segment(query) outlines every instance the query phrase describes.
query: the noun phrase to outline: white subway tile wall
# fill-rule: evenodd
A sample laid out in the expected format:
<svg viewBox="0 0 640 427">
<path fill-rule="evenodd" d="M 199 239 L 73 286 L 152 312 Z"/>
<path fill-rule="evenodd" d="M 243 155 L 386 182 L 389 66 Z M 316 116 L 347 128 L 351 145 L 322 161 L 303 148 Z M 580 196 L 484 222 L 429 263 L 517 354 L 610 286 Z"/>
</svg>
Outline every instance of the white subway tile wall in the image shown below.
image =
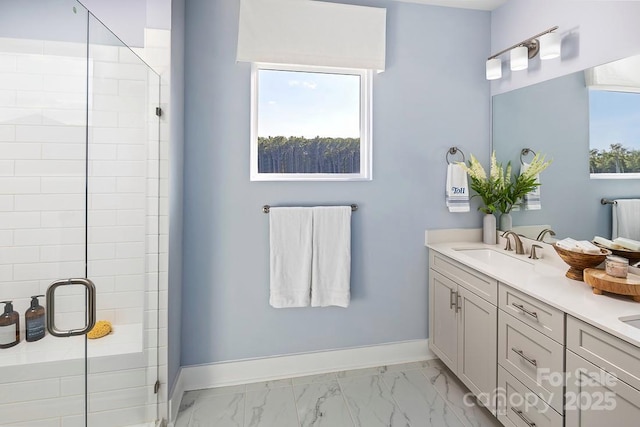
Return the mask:
<svg viewBox="0 0 640 427">
<path fill-rule="evenodd" d="M 0 350 L 0 410 L 4 423 L 14 425 L 70 427 L 84 425 L 84 339 L 47 337 L 35 343 L 24 343 L 24 314 L 32 295 L 43 293 L 54 279 L 84 276 L 86 244 L 88 277 L 97 285 L 97 319 L 112 321 L 115 333 L 103 339 L 89 341 L 89 422 L 92 427 L 115 427 L 145 423 L 166 416 L 167 388 L 167 329 L 168 175 L 167 162 L 160 168 L 160 156 L 168 153 L 167 122 L 166 114 L 159 126 L 155 111 L 162 87 L 162 109 L 168 109 L 169 30 L 145 30 L 152 48 L 135 51 L 163 75 L 161 81 L 129 50 L 120 46 L 90 45 L 88 88 L 89 126 L 87 133 L 87 73 L 86 45 L 63 42 L 0 38 L 0 298 L 11 299 L 20 315 L 23 342 L 11 349 Z M 57 326 L 62 327 L 84 323 L 84 292 L 72 288 L 56 298 Z M 163 387 L 154 395 L 154 384 L 158 377 Z M 88 206 L 88 228 L 85 236 L 85 202 Z M 89 141 L 87 166 L 86 137 Z M 87 184 L 89 199 L 84 198 Z M 84 177 L 88 165 L 88 182 Z"/>
</svg>

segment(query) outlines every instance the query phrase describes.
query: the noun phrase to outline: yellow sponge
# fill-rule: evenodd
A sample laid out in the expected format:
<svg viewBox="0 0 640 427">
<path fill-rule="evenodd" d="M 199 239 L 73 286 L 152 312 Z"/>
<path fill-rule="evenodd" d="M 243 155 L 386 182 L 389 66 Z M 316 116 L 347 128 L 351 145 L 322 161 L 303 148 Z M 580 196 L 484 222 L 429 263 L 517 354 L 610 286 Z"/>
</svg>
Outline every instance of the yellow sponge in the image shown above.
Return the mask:
<svg viewBox="0 0 640 427">
<path fill-rule="evenodd" d="M 103 337 L 109 334 L 112 330 L 112 326 L 110 322 L 102 320 L 97 322 L 96 322 L 95 326 L 88 332 L 87 337 L 90 339 L 95 339 Z"/>
</svg>

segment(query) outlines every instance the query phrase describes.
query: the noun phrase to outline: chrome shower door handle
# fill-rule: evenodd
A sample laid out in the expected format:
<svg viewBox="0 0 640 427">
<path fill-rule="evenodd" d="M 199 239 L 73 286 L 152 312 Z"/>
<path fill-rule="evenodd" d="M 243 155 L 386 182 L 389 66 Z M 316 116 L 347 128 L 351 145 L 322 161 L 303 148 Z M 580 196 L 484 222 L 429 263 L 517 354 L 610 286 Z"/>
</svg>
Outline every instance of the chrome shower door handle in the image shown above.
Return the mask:
<svg viewBox="0 0 640 427">
<path fill-rule="evenodd" d="M 86 278 L 72 278 L 53 282 L 48 288 L 46 294 L 47 322 L 47 330 L 52 336 L 59 337 L 67 337 L 87 334 L 95 325 L 96 319 L 96 291 L 94 283 L 90 280 Z M 56 327 L 55 322 L 55 293 L 58 288 L 64 286 L 71 286 L 73 285 L 80 285 L 85 287 L 86 291 L 86 324 L 84 328 L 79 329 L 61 330 Z"/>
</svg>

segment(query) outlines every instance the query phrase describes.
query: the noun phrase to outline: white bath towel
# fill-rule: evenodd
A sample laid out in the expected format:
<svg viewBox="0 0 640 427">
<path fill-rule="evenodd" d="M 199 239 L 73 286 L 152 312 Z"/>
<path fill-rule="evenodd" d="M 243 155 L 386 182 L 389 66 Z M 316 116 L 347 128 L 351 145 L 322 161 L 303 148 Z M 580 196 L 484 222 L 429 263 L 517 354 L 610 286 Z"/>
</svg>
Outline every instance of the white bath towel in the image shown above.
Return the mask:
<svg viewBox="0 0 640 427">
<path fill-rule="evenodd" d="M 622 237 L 635 240 L 640 240 L 640 199 L 617 199 L 612 206 L 612 240 L 618 237 Z"/>
<path fill-rule="evenodd" d="M 535 189 L 528 193 L 524 196 L 522 205 L 525 210 L 541 210 L 540 188 L 539 184 Z M 520 174 L 524 174 L 530 166 L 528 163 L 524 162 L 521 167 Z M 535 180 L 536 183 L 540 183 L 540 179 L 539 175 L 536 175 Z"/>
<path fill-rule="evenodd" d="M 448 164 L 447 170 L 445 199 L 446 205 L 450 212 L 470 212 L 469 195 L 469 190 L 467 174 L 465 170 L 458 164 Z"/>
<path fill-rule="evenodd" d="M 336 306 L 348 308 L 350 300 L 351 235 L 351 206 L 333 206 L 329 207 L 313 207 L 313 254 L 311 284 L 311 306 L 316 307 Z"/>
<path fill-rule="evenodd" d="M 272 207 L 270 211 L 270 305 L 276 308 L 295 307 L 304 307 L 310 304 L 311 275 L 312 243 L 312 209 L 299 207 L 282 208 Z"/>
</svg>

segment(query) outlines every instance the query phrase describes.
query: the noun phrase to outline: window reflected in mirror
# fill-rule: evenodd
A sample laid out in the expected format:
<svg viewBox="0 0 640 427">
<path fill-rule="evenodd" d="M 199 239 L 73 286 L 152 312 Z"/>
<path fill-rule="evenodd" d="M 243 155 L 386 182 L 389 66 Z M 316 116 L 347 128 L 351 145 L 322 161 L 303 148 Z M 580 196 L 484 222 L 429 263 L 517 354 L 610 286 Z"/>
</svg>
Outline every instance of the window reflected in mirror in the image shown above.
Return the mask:
<svg viewBox="0 0 640 427">
<path fill-rule="evenodd" d="M 623 92 L 593 89 L 589 93 L 590 174 L 640 174 L 640 102 L 640 93 L 632 92 Z"/>
</svg>

